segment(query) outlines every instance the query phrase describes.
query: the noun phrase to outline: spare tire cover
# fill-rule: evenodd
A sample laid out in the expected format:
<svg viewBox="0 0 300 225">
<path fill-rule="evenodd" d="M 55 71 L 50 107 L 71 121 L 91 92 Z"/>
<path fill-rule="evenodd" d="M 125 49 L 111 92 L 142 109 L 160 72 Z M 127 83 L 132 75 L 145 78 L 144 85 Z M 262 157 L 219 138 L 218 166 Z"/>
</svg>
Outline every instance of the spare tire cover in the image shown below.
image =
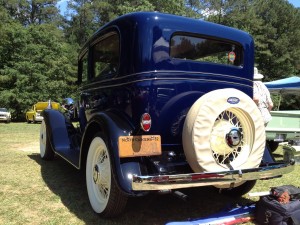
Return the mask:
<svg viewBox="0 0 300 225">
<path fill-rule="evenodd" d="M 266 140 L 264 123 L 260 112 L 253 100 L 248 95 L 238 90 L 229 88 L 227 89 L 221 89 L 209 92 L 201 97 L 193 104 L 188 113 L 185 121 L 182 134 L 184 151 L 188 162 L 194 172 L 211 172 L 252 168 L 258 167 L 263 156 Z"/>
</svg>

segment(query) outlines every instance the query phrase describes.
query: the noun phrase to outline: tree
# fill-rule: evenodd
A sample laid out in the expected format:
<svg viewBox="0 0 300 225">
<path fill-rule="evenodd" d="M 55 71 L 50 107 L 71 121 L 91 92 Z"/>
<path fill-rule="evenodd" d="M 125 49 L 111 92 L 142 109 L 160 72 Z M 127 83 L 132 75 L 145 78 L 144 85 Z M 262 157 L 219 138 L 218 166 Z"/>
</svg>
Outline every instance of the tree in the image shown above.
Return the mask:
<svg viewBox="0 0 300 225">
<path fill-rule="evenodd" d="M 296 9 L 286 1 L 282 0 L 271 0 L 265 1 L 261 0 L 257 0 L 253 6 L 255 7 L 257 14 L 264 20 L 263 27 L 264 41 L 265 45 L 260 48 L 256 48 L 256 53 L 257 59 L 264 73 L 268 75 L 273 80 L 283 78 L 295 74 L 299 74 L 299 68 L 296 67 L 300 65 L 300 29 L 299 25 L 300 21 L 300 13 L 299 9 Z M 270 50 L 270 54 L 265 54 L 266 50 Z"/>
<path fill-rule="evenodd" d="M 76 0 L 68 2 L 69 13 L 66 15 L 70 18 L 69 22 L 69 26 L 65 27 L 66 35 L 71 42 L 76 42 L 77 45 L 82 46 L 93 33 L 102 26 L 117 17 L 128 13 L 140 11 L 158 11 L 166 13 L 189 16 L 193 17 L 197 17 L 197 15 L 187 4 L 184 0 L 171 0 L 167 1 L 155 0 L 142 0 L 138 1 L 134 0 L 127 0 L 123 1 L 117 0 Z"/>
<path fill-rule="evenodd" d="M 121 15 L 132 12 L 141 11 L 157 11 L 203 19 L 244 30 L 253 36 L 255 43 L 255 64 L 266 77 L 266 80 L 274 80 L 293 75 L 300 74 L 300 9 L 296 9 L 285 0 L 171 0 L 167 1 L 155 0 L 76 0 L 68 1 L 69 13 L 65 15 L 64 21 L 55 6 L 58 0 L 0 0 L 0 92 L 1 96 L 0 105 L 14 109 L 14 117 L 20 118 L 24 117 L 24 111 L 37 101 L 50 99 L 59 101 L 63 98 L 68 97 L 75 89 L 73 85 L 76 75 L 77 53 L 79 49 L 99 27 Z"/>
<path fill-rule="evenodd" d="M 77 49 L 79 49 L 88 39 L 96 30 L 96 26 L 95 15 L 93 11 L 93 6 L 94 2 L 90 0 L 76 0 L 72 1 L 68 1 L 68 11 L 67 16 L 69 19 L 66 23 L 64 30 L 65 34 L 71 44 L 77 45 Z"/>
<path fill-rule="evenodd" d="M 255 57 L 255 61 L 262 73 L 266 75 L 266 80 L 274 80 L 286 77 L 295 74 L 299 74 L 300 48 L 300 29 L 299 25 L 300 21 L 300 10 L 296 9 L 285 0 L 244 0 L 240 1 L 226 0 L 217 0 L 215 1 L 210 1 L 210 12 L 219 12 L 217 14 L 212 13 L 208 16 L 208 20 L 237 28 L 245 31 L 252 35 L 255 41 L 255 49 L 256 53 Z"/>
<path fill-rule="evenodd" d="M 51 24 L 35 25 L 24 27 L 19 24 L 14 24 L 14 26 L 10 26 L 4 31 L 7 37 L 6 42 L 0 45 L 3 51 L 9 53 L 2 57 L 7 57 L 4 64 L 0 67 L 0 96 L 1 94 L 0 104 L 12 109 L 14 118 L 19 120 L 24 118 L 25 112 L 30 106 L 38 101 L 46 101 L 49 99 L 60 101 L 65 97 L 74 92 L 74 82 L 76 79 L 76 51 L 70 45 L 63 42 L 63 32 Z M 4 61 L 1 56 L 0 60 Z"/>
<path fill-rule="evenodd" d="M 57 0 L 12 0 L 6 1 L 2 0 L 1 3 L 2 6 L 7 9 L 11 17 L 18 21 L 25 26 L 32 24 L 53 23 L 60 24 L 61 19 L 62 19 L 57 8 L 56 9 Z"/>
</svg>

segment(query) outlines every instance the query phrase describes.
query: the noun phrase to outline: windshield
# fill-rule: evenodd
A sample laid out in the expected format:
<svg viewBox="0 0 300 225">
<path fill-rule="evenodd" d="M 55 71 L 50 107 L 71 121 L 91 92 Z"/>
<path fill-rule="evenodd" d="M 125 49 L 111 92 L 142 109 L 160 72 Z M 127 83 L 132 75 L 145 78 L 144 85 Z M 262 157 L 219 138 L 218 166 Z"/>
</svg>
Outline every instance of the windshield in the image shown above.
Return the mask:
<svg viewBox="0 0 300 225">
<path fill-rule="evenodd" d="M 0 112 L 7 112 L 9 111 L 5 108 L 0 108 Z"/>
</svg>

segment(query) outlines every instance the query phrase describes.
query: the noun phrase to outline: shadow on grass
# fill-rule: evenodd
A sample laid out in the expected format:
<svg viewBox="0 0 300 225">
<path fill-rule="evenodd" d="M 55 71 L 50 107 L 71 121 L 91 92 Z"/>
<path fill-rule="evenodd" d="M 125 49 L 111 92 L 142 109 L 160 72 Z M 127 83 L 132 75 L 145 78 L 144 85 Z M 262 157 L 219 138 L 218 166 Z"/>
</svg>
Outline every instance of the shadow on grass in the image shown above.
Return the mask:
<svg viewBox="0 0 300 225">
<path fill-rule="evenodd" d="M 282 154 L 277 153 L 273 153 L 273 157 L 276 159 L 282 160 L 283 156 Z"/>
<path fill-rule="evenodd" d="M 89 202 L 86 190 L 84 174 L 67 163 L 61 158 L 57 157 L 52 161 L 43 161 L 38 154 L 33 154 L 28 156 L 41 165 L 41 171 L 42 177 L 50 189 L 54 193 L 60 197 L 64 205 L 81 220 L 86 224 L 100 224 L 104 225 L 119 224 L 137 225 L 146 224 L 156 225 L 164 224 L 171 221 L 183 221 L 189 218 L 194 219 L 211 215 L 236 204 L 244 204 L 251 203 L 248 199 L 242 198 L 236 198 L 236 199 L 221 195 L 217 192 L 215 188 L 209 187 L 193 188 L 180 190 L 188 196 L 188 200 L 184 201 L 171 194 L 161 195 L 153 193 L 143 197 L 135 198 L 130 198 L 124 213 L 117 218 L 111 219 L 103 219 L 93 212 Z"/>
</svg>

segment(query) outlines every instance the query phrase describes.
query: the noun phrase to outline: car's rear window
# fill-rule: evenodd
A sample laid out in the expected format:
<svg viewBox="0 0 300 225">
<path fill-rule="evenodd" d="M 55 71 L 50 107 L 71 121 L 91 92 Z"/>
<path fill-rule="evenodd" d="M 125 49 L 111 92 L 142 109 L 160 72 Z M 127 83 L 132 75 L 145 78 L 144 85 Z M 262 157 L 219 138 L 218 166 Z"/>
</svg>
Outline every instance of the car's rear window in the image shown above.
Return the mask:
<svg viewBox="0 0 300 225">
<path fill-rule="evenodd" d="M 9 111 L 5 108 L 0 108 L 0 112 L 7 112 Z"/>
<path fill-rule="evenodd" d="M 176 34 L 171 38 L 171 42 L 170 57 L 174 58 L 186 60 L 191 60 L 203 62 L 207 62 L 237 66 L 242 66 L 243 62 L 243 47 L 236 43 L 231 43 L 224 40 L 217 40 L 212 38 L 204 37 L 191 36 L 184 34 Z"/>
</svg>

